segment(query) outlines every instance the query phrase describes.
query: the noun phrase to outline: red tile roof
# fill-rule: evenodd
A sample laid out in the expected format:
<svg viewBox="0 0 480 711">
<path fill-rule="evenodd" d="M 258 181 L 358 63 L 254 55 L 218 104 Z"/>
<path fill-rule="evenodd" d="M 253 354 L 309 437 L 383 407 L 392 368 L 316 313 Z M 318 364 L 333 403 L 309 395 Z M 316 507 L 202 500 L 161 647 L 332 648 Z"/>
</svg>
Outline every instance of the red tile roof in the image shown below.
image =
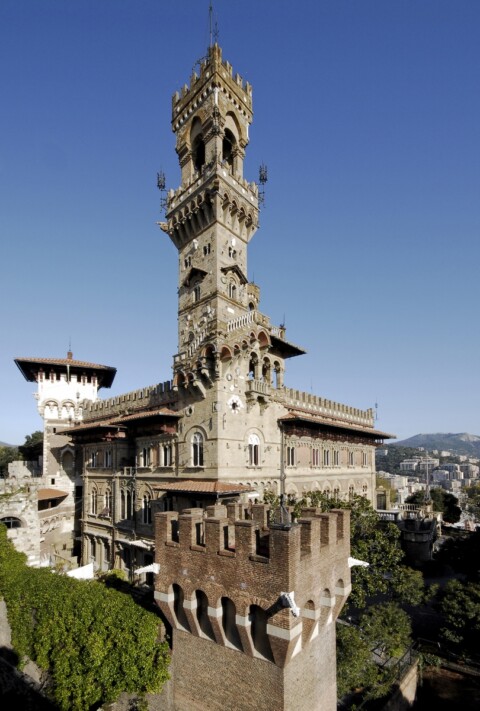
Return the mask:
<svg viewBox="0 0 480 711">
<path fill-rule="evenodd" d="M 62 430 L 62 434 L 74 434 L 80 432 L 102 428 L 117 428 L 122 427 L 122 424 L 137 420 L 146 419 L 157 416 L 161 416 L 178 418 L 182 415 L 167 408 L 161 408 L 156 410 L 142 411 L 128 415 L 119 415 L 106 419 L 86 421 L 81 424 L 65 430 Z"/>
<path fill-rule="evenodd" d="M 166 491 L 182 493 L 195 493 L 204 494 L 231 495 L 254 491 L 254 487 L 235 483 L 223 482 L 216 480 L 179 480 L 181 481 L 167 482 L 154 486 L 153 488 L 160 491 Z"/>
<path fill-rule="evenodd" d="M 68 492 L 62 491 L 56 489 L 48 488 L 43 489 L 39 489 L 37 493 L 37 497 L 39 501 L 58 498 L 62 498 L 68 496 Z"/>
<path fill-rule="evenodd" d="M 113 424 L 118 424 L 122 422 L 129 421 L 137 419 L 143 419 L 159 415 L 164 416 L 180 418 L 182 416 L 178 413 L 165 407 L 155 410 L 141 411 L 127 415 L 123 415 L 119 416 L 114 419 L 108 421 Z"/>
<path fill-rule="evenodd" d="M 68 365 L 87 368 L 105 370 L 116 370 L 116 368 L 109 366 L 66 358 L 64 359 L 46 358 L 40 357 L 42 358 L 16 358 L 15 361 L 37 364 L 35 363 L 50 365 Z"/>
<path fill-rule="evenodd" d="M 382 439 L 396 439 L 395 435 L 383 432 L 370 427 L 366 427 L 348 420 L 344 420 L 340 418 L 330 417 L 323 415 L 313 413 L 310 411 L 299 408 L 289 409 L 288 414 L 278 419 L 283 422 L 299 420 L 327 426 L 350 430 L 361 433 L 369 434 Z"/>
<path fill-rule="evenodd" d="M 65 370 L 68 368 L 77 373 L 84 371 L 94 371 L 97 373 L 100 387 L 110 387 L 116 374 L 116 368 L 109 366 L 81 361 L 70 358 L 29 358 L 16 358 L 15 362 L 27 381 L 34 382 L 37 374 L 40 369 L 45 370 L 49 367 L 53 369 L 58 368 Z"/>
</svg>

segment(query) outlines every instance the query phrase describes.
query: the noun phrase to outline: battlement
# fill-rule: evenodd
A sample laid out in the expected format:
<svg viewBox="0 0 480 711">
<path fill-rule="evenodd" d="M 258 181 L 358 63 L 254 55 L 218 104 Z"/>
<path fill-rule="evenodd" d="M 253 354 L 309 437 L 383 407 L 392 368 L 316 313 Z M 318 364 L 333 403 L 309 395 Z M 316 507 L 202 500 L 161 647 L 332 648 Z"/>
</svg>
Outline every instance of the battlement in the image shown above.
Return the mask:
<svg viewBox="0 0 480 711">
<path fill-rule="evenodd" d="M 270 507 L 261 503 L 247 510 L 249 518 L 242 518 L 242 507 L 237 504 L 210 506 L 205 512 L 201 509 L 157 513 L 155 517 L 156 561 L 161 567 L 156 580 L 155 599 L 173 627 L 205 637 L 205 629 L 211 630 L 211 640 L 229 647 L 228 640 L 238 639 L 237 649 L 253 656 L 260 656 L 284 667 L 293 652 L 304 625 L 327 624 L 337 616 L 350 591 L 350 570 L 348 564 L 350 549 L 350 511 L 333 509 L 329 514 L 313 508 L 303 510 L 298 523 L 283 527 L 269 524 Z M 250 629 L 256 615 L 264 618 L 266 638 L 260 643 Z M 290 596 L 292 604 L 287 603 L 286 592 Z"/>
<path fill-rule="evenodd" d="M 305 557 L 314 557 L 316 565 L 321 565 L 323 554 L 328 552 L 330 547 L 348 547 L 349 533 L 349 511 L 344 509 L 335 510 L 331 513 L 322 513 L 320 509 L 312 508 L 303 509 L 300 520 L 287 529 L 268 526 L 270 506 L 263 504 L 252 505 L 249 519 L 235 518 L 240 512 L 236 504 L 226 506 L 218 505 L 207 507 L 206 512 L 202 509 L 187 509 L 180 513 L 172 511 L 158 514 L 157 525 L 157 540 L 161 545 L 181 549 L 182 561 L 188 555 L 194 558 L 198 552 L 210 556 L 236 558 L 236 565 L 251 569 L 254 576 L 255 563 L 268 563 L 274 576 L 289 576 L 289 568 L 309 565 L 310 561 L 305 561 Z M 167 555 L 172 556 L 171 550 Z"/>
<path fill-rule="evenodd" d="M 339 403 L 308 393 L 289 388 L 285 388 L 282 394 L 282 401 L 285 405 L 297 407 L 311 411 L 314 414 L 322 415 L 354 424 L 358 426 L 374 428 L 374 413 L 373 409 L 363 410 Z"/>
<path fill-rule="evenodd" d="M 244 82 L 241 76 L 237 73 L 233 76 L 233 69 L 231 64 L 227 61 L 222 59 L 222 50 L 216 43 L 212 46 L 208 48 L 208 56 L 199 62 L 200 68 L 200 74 L 193 70 L 190 80 L 190 85 L 186 84 L 179 91 L 175 92 L 172 98 L 172 105 L 174 109 L 178 104 L 182 102 L 192 90 L 196 89 L 198 84 L 203 84 L 206 80 L 210 79 L 215 72 L 218 72 L 223 79 L 235 85 L 245 96 L 242 97 L 245 104 L 251 109 L 252 91 L 252 87 L 248 82 Z"/>
<path fill-rule="evenodd" d="M 104 400 L 99 399 L 93 402 L 86 402 L 83 416 L 84 422 L 101 417 L 119 414 L 123 414 L 126 408 L 131 414 L 137 410 L 157 405 L 161 406 L 174 401 L 176 397 L 172 381 L 167 381 L 155 385 L 146 387 Z"/>
<path fill-rule="evenodd" d="M 197 172 L 195 173 L 191 182 L 176 189 L 170 189 L 168 193 L 168 211 L 179 208 L 183 202 L 190 203 L 189 208 L 189 212 L 194 212 L 195 204 L 205 201 L 205 179 L 210 176 L 215 177 L 220 170 L 224 179 L 239 196 L 245 193 L 253 195 L 253 199 L 258 199 L 258 187 L 255 182 L 251 182 L 236 175 L 234 176 L 225 171 L 220 159 L 217 162 L 203 168 L 201 173 Z M 252 203 L 252 197 L 249 202 Z"/>
</svg>

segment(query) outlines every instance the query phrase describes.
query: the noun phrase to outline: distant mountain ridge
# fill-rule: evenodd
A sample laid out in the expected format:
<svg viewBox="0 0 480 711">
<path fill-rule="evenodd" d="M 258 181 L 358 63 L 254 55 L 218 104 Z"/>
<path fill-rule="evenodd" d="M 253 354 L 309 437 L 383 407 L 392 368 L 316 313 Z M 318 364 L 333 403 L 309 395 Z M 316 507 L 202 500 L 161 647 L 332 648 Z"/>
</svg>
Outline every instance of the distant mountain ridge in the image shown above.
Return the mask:
<svg viewBox="0 0 480 711">
<path fill-rule="evenodd" d="M 417 434 L 405 440 L 387 444 L 389 447 L 394 446 L 410 447 L 415 448 L 422 447 L 429 451 L 433 449 L 449 451 L 453 454 L 470 456 L 475 457 L 480 457 L 480 436 L 467 433 L 435 433 L 431 434 Z"/>
</svg>

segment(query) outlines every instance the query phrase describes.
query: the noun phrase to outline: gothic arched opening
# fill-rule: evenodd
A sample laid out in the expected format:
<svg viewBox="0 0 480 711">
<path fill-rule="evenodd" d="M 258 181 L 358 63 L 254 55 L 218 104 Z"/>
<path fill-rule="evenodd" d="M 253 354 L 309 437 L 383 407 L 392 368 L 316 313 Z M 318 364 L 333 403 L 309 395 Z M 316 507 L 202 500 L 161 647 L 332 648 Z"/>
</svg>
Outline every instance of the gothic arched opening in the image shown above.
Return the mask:
<svg viewBox="0 0 480 711">
<path fill-rule="evenodd" d="M 233 168 L 234 153 L 234 149 L 236 141 L 233 133 L 229 129 L 225 129 L 222 145 L 222 160 L 231 168 Z"/>
<path fill-rule="evenodd" d="M 194 140 L 192 147 L 192 156 L 194 167 L 196 171 L 201 172 L 202 168 L 205 163 L 205 144 L 202 135 L 198 135 Z"/>
<path fill-rule="evenodd" d="M 213 630 L 208 614 L 208 599 L 205 593 L 201 590 L 196 590 L 196 599 L 197 605 L 196 610 L 196 614 L 200 629 L 203 634 L 211 640 L 215 641 L 215 638 Z"/>
<path fill-rule="evenodd" d="M 273 655 L 269 639 L 267 633 L 267 616 L 265 610 L 255 604 L 250 606 L 249 618 L 251 622 L 251 636 L 254 647 L 258 655 L 269 661 L 274 661 Z"/>
<path fill-rule="evenodd" d="M 179 628 L 180 627 L 184 629 L 189 632 L 191 631 L 185 612 L 184 607 L 184 594 L 182 588 L 177 584 L 173 584 L 173 588 L 174 600 L 173 604 L 174 612 Z"/>
<path fill-rule="evenodd" d="M 236 609 L 235 605 L 231 599 L 226 597 L 221 597 L 222 613 L 222 625 L 225 636 L 230 645 L 243 652 L 243 649 L 240 637 L 236 623 Z"/>
</svg>

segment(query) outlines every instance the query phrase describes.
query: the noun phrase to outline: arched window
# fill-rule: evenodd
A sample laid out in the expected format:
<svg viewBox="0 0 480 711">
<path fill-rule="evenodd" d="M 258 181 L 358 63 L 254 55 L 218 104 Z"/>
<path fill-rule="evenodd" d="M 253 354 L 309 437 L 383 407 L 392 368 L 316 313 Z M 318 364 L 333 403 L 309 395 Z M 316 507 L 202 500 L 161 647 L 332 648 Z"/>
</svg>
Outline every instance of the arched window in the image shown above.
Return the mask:
<svg viewBox="0 0 480 711">
<path fill-rule="evenodd" d="M 194 140 L 192 148 L 192 154 L 194 167 L 196 171 L 201 172 L 202 168 L 205 163 L 205 144 L 202 136 L 200 133 Z"/>
<path fill-rule="evenodd" d="M 111 516 L 112 504 L 112 493 L 110 489 L 109 488 L 105 490 L 104 501 L 105 515 L 109 517 Z"/>
<path fill-rule="evenodd" d="M 126 495 L 126 518 L 130 520 L 133 516 L 134 512 L 134 493 L 129 490 L 127 490 Z"/>
<path fill-rule="evenodd" d="M 222 159 L 231 169 L 233 166 L 233 154 L 235 143 L 235 137 L 230 129 L 225 129 L 222 145 Z"/>
<path fill-rule="evenodd" d="M 0 523 L 4 524 L 7 528 L 7 529 L 20 528 L 22 524 L 20 519 L 13 517 L 5 517 L 1 519 L 0 518 Z"/>
<path fill-rule="evenodd" d="M 323 466 L 327 467 L 330 466 L 330 452 L 328 449 L 324 449 L 323 452 Z"/>
<path fill-rule="evenodd" d="M 354 466 L 354 453 L 353 451 L 349 451 L 348 454 L 348 465 L 350 466 Z"/>
<path fill-rule="evenodd" d="M 249 466 L 258 466 L 259 462 L 259 454 L 260 442 L 259 437 L 255 434 L 250 434 L 248 440 L 249 464 Z"/>
<path fill-rule="evenodd" d="M 164 444 L 162 447 L 162 456 L 161 465 L 165 467 L 173 466 L 172 465 L 172 445 L 170 444 Z"/>
<path fill-rule="evenodd" d="M 146 467 L 150 466 L 150 449 L 148 448 L 143 448 L 140 455 L 140 464 L 142 467 Z"/>
<path fill-rule="evenodd" d="M 121 489 L 121 519 L 126 519 L 127 515 L 126 498 L 126 493 L 125 489 Z"/>
<path fill-rule="evenodd" d="M 199 301 L 201 296 L 201 292 L 200 285 L 198 284 L 194 286 L 193 291 L 193 300 L 194 302 L 198 302 Z"/>
<path fill-rule="evenodd" d="M 235 282 L 231 281 L 229 284 L 228 291 L 229 298 L 233 299 L 231 300 L 236 300 L 237 296 L 237 288 Z"/>
<path fill-rule="evenodd" d="M 295 447 L 291 446 L 287 447 L 287 466 L 295 466 Z"/>
<path fill-rule="evenodd" d="M 142 520 L 144 524 L 151 524 L 152 522 L 151 500 L 151 496 L 149 493 L 145 493 L 142 500 Z"/>
<path fill-rule="evenodd" d="M 93 488 L 90 495 L 90 513 L 94 515 L 98 514 L 97 513 L 97 489 Z"/>
<path fill-rule="evenodd" d="M 195 432 L 192 437 L 192 466 L 199 467 L 204 465 L 204 441 L 202 433 Z"/>
</svg>

